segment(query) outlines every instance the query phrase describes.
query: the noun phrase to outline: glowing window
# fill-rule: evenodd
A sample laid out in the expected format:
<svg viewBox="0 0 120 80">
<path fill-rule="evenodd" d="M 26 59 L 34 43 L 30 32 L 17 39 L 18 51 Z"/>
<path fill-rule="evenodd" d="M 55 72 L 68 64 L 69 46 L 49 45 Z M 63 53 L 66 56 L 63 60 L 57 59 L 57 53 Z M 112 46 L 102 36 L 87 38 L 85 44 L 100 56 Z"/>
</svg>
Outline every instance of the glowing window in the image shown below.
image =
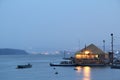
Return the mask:
<svg viewBox="0 0 120 80">
<path fill-rule="evenodd" d="M 90 52 L 89 51 L 85 51 L 85 54 L 89 54 Z"/>
</svg>

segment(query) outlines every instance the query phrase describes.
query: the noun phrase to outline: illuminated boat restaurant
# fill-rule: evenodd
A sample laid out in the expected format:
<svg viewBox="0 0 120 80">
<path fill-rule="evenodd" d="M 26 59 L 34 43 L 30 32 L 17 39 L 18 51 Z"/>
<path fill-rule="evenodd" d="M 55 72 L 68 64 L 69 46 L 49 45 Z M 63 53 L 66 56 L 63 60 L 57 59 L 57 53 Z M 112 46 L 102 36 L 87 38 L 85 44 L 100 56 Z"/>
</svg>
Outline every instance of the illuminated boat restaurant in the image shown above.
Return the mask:
<svg viewBox="0 0 120 80">
<path fill-rule="evenodd" d="M 89 44 L 91 45 L 85 46 L 85 48 L 81 49 L 81 50 L 76 52 L 74 57 L 75 59 L 75 63 L 79 65 L 84 64 L 104 64 L 108 63 L 109 59 L 109 57 L 108 53 L 106 53 L 99 48 L 93 44 Z"/>
</svg>

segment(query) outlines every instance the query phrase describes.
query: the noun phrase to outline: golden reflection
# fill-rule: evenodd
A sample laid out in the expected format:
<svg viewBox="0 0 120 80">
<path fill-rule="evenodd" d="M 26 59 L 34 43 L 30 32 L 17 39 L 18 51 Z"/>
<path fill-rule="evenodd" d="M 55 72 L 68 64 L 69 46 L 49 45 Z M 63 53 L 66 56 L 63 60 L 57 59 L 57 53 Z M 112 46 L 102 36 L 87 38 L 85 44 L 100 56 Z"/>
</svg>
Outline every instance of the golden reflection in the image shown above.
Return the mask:
<svg viewBox="0 0 120 80">
<path fill-rule="evenodd" d="M 91 68 L 89 67 L 84 67 L 83 69 L 83 73 L 84 77 L 83 75 L 83 80 L 90 80 L 90 76 Z"/>
</svg>

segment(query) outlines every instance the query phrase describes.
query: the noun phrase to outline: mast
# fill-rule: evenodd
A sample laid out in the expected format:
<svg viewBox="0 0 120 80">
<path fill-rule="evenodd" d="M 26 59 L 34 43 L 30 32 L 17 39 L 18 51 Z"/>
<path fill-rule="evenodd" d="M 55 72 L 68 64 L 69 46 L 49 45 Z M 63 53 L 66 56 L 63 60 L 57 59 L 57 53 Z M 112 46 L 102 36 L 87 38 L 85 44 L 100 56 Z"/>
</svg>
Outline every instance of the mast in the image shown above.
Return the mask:
<svg viewBox="0 0 120 80">
<path fill-rule="evenodd" d="M 105 40 L 103 40 L 103 50 L 105 53 Z"/>
<path fill-rule="evenodd" d="M 113 33 L 111 33 L 111 50 L 113 54 Z"/>
<path fill-rule="evenodd" d="M 111 62 L 113 65 L 113 57 L 114 53 L 113 48 L 113 33 L 111 33 Z"/>
</svg>

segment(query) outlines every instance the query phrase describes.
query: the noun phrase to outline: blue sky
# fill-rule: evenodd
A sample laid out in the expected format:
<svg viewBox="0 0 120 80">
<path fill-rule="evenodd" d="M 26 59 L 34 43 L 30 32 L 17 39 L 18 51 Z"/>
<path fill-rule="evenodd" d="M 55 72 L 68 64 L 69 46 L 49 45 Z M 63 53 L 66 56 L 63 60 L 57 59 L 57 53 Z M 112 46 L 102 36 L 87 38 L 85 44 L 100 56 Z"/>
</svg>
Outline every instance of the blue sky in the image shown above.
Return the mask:
<svg viewBox="0 0 120 80">
<path fill-rule="evenodd" d="M 99 46 L 102 46 L 102 40 L 106 40 L 106 45 L 110 45 L 110 34 L 113 33 L 116 37 L 115 45 L 116 44 L 120 44 L 119 40 L 120 40 L 119 35 L 120 37 L 120 1 L 118 0 L 1 0 L 0 3 L 0 48 L 11 48 L 24 49 L 28 51 L 43 51 L 48 50 L 46 51 L 53 50 L 57 50 L 72 49 L 77 48 L 79 44 L 78 43 L 80 40 L 80 44 L 81 48 L 86 44 L 94 43 L 95 44 Z"/>
</svg>

